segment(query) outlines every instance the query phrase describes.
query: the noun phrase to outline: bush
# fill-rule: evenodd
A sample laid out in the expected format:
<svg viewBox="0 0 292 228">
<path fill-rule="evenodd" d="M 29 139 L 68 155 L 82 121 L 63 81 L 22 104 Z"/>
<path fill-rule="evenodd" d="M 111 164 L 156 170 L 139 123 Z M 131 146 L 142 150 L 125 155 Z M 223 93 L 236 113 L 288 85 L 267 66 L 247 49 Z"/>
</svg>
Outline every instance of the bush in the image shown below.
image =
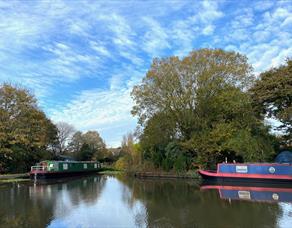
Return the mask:
<svg viewBox="0 0 292 228">
<path fill-rule="evenodd" d="M 129 157 L 128 159 L 125 155 L 124 157 L 120 157 L 116 162 L 114 166 L 116 168 L 114 169 L 121 170 L 127 170 L 129 166 Z"/>
</svg>

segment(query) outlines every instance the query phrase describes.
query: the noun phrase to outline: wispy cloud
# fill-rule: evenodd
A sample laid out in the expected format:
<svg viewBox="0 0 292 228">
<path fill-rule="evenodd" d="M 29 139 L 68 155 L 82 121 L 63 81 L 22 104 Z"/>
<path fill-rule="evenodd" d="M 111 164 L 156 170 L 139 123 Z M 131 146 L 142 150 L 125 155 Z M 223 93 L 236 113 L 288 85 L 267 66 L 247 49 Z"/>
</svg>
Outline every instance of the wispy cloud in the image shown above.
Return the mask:
<svg viewBox="0 0 292 228">
<path fill-rule="evenodd" d="M 246 55 L 257 73 L 284 62 L 285 58 L 292 55 L 292 7 L 289 1 L 257 1 L 243 2 L 221 1 L 137 1 L 71 1 L 66 0 L 50 1 L 0 1 L 0 82 L 6 81 L 22 84 L 33 90 L 39 99 L 42 107 L 54 121 L 68 121 L 81 130 L 95 129 L 100 131 L 109 145 L 117 145 L 123 134 L 133 129 L 136 121 L 130 114 L 132 102 L 129 94 L 133 86 L 139 82 L 150 66 L 152 58 L 173 55 L 183 56 L 195 48 L 207 47 L 238 51 Z"/>
<path fill-rule="evenodd" d="M 95 89 L 89 90 L 85 90 L 74 96 L 71 102 L 62 107 L 57 108 L 57 110 L 50 110 L 50 114 L 55 121 L 65 121 L 74 125 L 77 129 L 85 131 L 86 130 L 98 130 L 103 138 L 113 146 L 119 146 L 122 136 L 126 133 L 133 130 L 136 125 L 136 118 L 130 116 L 130 113 L 133 102 L 130 96 L 133 84 L 130 79 L 127 84 L 120 84 L 121 81 L 127 77 L 127 75 L 116 75 L 111 80 L 111 87 L 107 90 Z M 141 78 L 142 74 L 137 71 L 125 69 L 126 74 L 137 74 L 134 78 Z"/>
</svg>

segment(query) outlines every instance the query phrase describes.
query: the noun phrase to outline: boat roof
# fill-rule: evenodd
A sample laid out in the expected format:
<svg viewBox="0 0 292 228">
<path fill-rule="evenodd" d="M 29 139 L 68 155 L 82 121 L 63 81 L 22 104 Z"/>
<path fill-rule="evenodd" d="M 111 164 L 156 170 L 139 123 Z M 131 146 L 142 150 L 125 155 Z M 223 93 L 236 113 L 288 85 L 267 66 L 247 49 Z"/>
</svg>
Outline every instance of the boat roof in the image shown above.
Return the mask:
<svg viewBox="0 0 292 228">
<path fill-rule="evenodd" d="M 64 163 L 100 163 L 97 161 L 70 161 L 56 160 L 43 160 L 45 161 L 41 161 L 40 163 L 45 162 L 49 162 Z"/>
<path fill-rule="evenodd" d="M 266 163 L 268 162 L 262 163 L 228 163 L 222 162 L 224 163 L 219 163 L 217 164 L 224 165 L 251 165 L 266 166 L 279 166 L 292 165 L 292 163 L 287 162 L 279 163 L 274 163 L 276 162 L 270 163 Z"/>
<path fill-rule="evenodd" d="M 280 163 L 287 163 L 292 164 L 292 152 L 290 151 L 282 151 L 282 152 L 278 154 L 275 160 L 275 162 Z"/>
</svg>

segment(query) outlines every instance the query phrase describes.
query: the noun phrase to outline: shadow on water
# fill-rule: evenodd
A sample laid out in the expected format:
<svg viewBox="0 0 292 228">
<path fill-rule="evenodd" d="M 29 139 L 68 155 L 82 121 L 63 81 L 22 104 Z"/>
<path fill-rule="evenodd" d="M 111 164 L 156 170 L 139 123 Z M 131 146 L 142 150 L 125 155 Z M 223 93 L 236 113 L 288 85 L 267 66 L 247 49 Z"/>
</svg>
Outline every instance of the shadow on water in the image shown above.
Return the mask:
<svg viewBox="0 0 292 228">
<path fill-rule="evenodd" d="M 75 179 L 64 179 L 35 183 L 12 183 L 0 186 L 0 227 L 105 227 L 207 227 L 284 227 L 292 221 L 292 205 L 290 201 L 291 189 L 275 189 L 271 189 L 249 188 L 237 186 L 220 186 L 208 185 L 202 186 L 193 180 L 136 179 L 123 176 L 92 176 Z M 272 200 L 268 200 L 264 197 L 272 197 Z"/>
</svg>

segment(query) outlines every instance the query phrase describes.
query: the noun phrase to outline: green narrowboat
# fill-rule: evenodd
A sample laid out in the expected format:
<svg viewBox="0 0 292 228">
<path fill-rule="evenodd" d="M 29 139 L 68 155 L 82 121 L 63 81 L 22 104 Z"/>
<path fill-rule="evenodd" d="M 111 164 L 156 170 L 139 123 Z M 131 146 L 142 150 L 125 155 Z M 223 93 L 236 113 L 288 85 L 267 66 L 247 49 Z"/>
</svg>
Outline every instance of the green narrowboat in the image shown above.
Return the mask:
<svg viewBox="0 0 292 228">
<path fill-rule="evenodd" d="M 30 176 L 32 178 L 50 178 L 67 177 L 79 175 L 82 175 L 99 171 L 102 165 L 98 162 L 90 161 L 60 161 L 46 160 L 39 163 L 38 163 L 34 166 L 31 167 Z"/>
</svg>

